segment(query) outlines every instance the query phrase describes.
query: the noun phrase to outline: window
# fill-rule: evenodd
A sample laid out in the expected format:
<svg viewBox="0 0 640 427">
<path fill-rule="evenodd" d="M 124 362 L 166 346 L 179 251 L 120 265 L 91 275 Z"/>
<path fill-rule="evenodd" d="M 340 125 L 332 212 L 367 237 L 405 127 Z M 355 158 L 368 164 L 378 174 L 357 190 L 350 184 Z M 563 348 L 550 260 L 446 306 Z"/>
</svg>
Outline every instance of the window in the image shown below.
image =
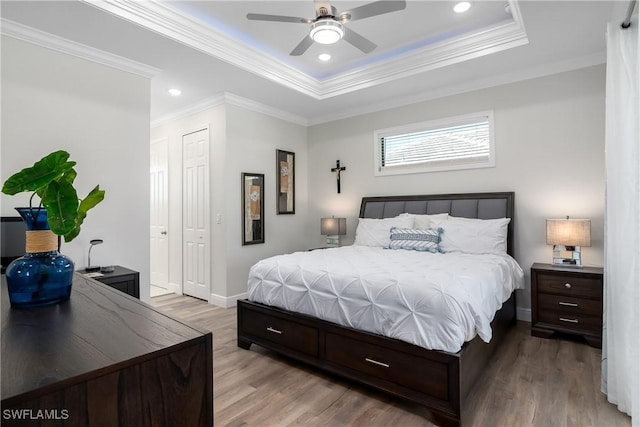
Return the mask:
<svg viewBox="0 0 640 427">
<path fill-rule="evenodd" d="M 388 175 L 491 167 L 495 166 L 493 135 L 493 113 L 490 111 L 463 116 L 453 117 L 440 120 L 375 131 L 375 146 L 376 154 L 375 175 Z"/>
</svg>

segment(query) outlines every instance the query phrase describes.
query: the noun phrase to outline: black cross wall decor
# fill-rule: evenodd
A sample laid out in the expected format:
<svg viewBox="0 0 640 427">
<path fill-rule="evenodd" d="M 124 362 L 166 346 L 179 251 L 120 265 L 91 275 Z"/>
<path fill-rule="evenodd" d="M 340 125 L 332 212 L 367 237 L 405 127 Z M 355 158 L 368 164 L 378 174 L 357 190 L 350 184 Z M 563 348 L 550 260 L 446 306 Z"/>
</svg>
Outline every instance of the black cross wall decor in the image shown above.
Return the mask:
<svg viewBox="0 0 640 427">
<path fill-rule="evenodd" d="M 331 169 L 331 173 L 332 172 L 336 173 L 337 187 L 337 194 L 341 193 L 341 172 L 346 170 L 346 167 L 341 167 L 340 164 L 340 160 L 336 160 L 336 167 Z"/>
</svg>

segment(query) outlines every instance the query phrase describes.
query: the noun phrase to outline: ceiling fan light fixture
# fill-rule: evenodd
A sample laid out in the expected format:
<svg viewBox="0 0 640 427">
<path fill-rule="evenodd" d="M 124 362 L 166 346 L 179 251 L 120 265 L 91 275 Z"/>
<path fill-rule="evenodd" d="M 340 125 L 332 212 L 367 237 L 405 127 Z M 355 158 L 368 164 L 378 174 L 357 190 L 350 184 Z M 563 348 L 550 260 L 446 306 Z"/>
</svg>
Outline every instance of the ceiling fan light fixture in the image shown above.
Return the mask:
<svg viewBox="0 0 640 427">
<path fill-rule="evenodd" d="M 319 19 L 311 25 L 310 36 L 315 42 L 322 44 L 333 44 L 341 40 L 344 35 L 344 30 L 341 23 L 330 18 L 325 19 Z"/>
</svg>

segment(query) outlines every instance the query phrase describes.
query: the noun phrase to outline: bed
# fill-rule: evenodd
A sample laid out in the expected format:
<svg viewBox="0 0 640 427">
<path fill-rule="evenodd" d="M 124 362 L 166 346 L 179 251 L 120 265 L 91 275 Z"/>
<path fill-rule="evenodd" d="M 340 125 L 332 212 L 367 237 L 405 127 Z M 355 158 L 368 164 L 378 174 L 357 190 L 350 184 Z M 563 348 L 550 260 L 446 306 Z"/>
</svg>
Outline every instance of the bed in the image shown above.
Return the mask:
<svg viewBox="0 0 640 427">
<path fill-rule="evenodd" d="M 515 289 L 522 287 L 522 271 L 513 259 L 514 192 L 411 196 L 363 197 L 359 221 L 383 222 L 418 215 L 422 218 L 436 218 L 440 214 L 460 218 L 483 219 L 482 223 L 500 222 L 505 230 L 503 246 L 507 253 L 472 256 L 450 252 L 444 255 L 411 250 L 396 250 L 365 246 L 364 227 L 357 229 L 356 246 L 297 253 L 261 261 L 251 269 L 249 299 L 238 302 L 238 346 L 248 350 L 253 343 L 319 368 L 426 406 L 438 425 L 461 425 L 465 398 L 515 320 Z M 440 264 L 433 266 L 426 278 L 455 282 L 456 286 L 444 286 L 439 282 L 433 286 L 440 306 L 453 307 L 451 312 L 441 314 L 444 332 L 424 331 L 424 322 L 436 324 L 423 300 L 432 300 L 414 293 L 413 276 L 394 270 L 392 279 L 381 273 L 384 257 L 413 271 L 419 263 L 444 262 L 461 266 L 459 277 L 442 276 Z M 497 291 L 489 291 L 492 285 L 475 285 L 473 281 L 486 282 L 478 265 L 491 265 L 495 262 L 499 266 Z M 477 294 L 484 300 L 497 299 L 490 310 L 476 304 L 473 299 L 466 301 L 451 299 L 451 293 Z M 322 270 L 322 276 L 333 275 L 329 281 L 336 295 L 325 295 L 328 290 L 317 291 L 308 284 L 322 281 L 311 274 Z M 456 335 L 443 319 L 458 317 L 469 326 Z M 340 258 L 364 286 L 353 286 L 354 278 L 346 277 L 342 286 L 337 276 L 346 275 L 340 268 Z M 363 298 L 373 299 L 370 295 L 375 293 L 383 308 L 373 309 L 362 303 Z M 393 305 L 390 294 L 399 295 L 404 311 Z M 508 268 L 513 268 L 514 280 L 505 278 Z M 345 309 L 345 297 L 357 305 Z M 300 288 L 296 283 L 301 280 L 307 282 L 306 288 Z M 284 294 L 282 301 L 270 298 L 276 294 Z M 451 335 L 452 341 L 439 339 Z M 322 298 L 332 302 L 323 305 Z M 397 319 L 390 315 L 398 312 Z"/>
</svg>

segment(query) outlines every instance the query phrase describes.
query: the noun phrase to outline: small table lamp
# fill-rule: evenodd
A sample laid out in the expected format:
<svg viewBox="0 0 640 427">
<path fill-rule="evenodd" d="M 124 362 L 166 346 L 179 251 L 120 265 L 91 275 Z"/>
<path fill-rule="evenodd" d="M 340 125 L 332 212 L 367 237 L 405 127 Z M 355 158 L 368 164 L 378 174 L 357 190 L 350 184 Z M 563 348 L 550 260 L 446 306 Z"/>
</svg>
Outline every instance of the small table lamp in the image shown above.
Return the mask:
<svg viewBox="0 0 640 427">
<path fill-rule="evenodd" d="M 95 272 L 100 270 L 100 266 L 93 266 L 91 263 L 91 251 L 93 247 L 93 246 L 104 243 L 102 239 L 94 239 L 90 241 L 90 247 L 88 253 L 88 265 L 85 270 L 87 272 Z"/>
<path fill-rule="evenodd" d="M 546 219 L 546 243 L 549 245 L 554 245 L 553 252 L 553 265 L 569 267 L 574 267 L 581 268 L 581 246 L 591 246 L 590 223 L 590 219 L 570 219 L 567 215 L 566 219 Z"/>
<path fill-rule="evenodd" d="M 336 247 L 340 246 L 340 235 L 346 235 L 346 218 L 338 218 L 332 217 L 330 218 L 321 218 L 321 234 L 327 236 L 326 241 L 327 245 Z"/>
</svg>

